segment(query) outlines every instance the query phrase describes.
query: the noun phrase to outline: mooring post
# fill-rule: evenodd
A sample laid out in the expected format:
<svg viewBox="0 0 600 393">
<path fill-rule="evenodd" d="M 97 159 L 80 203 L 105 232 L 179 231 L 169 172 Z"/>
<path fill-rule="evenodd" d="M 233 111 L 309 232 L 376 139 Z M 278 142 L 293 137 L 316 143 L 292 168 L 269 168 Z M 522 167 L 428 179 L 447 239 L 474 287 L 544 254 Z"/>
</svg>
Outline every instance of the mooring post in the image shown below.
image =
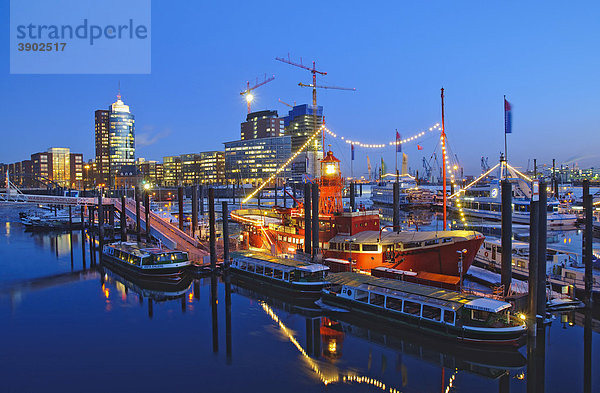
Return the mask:
<svg viewBox="0 0 600 393">
<path fill-rule="evenodd" d="M 218 312 L 217 307 L 218 303 L 217 292 L 217 276 L 213 273 L 211 276 L 211 295 L 212 329 L 213 352 L 218 354 Z M 209 206 L 212 200 L 211 196 L 211 192 L 213 192 L 212 186 L 209 190 Z M 209 207 L 209 215 L 210 213 L 210 205 Z"/>
<path fill-rule="evenodd" d="M 283 207 L 286 208 L 287 208 L 287 186 L 285 182 L 283 185 Z"/>
<path fill-rule="evenodd" d="M 192 189 L 192 207 L 191 205 L 192 210 L 191 233 L 195 239 L 196 229 L 198 225 L 198 186 L 193 184 Z"/>
<path fill-rule="evenodd" d="M 200 216 L 204 216 L 205 212 L 204 205 L 204 187 L 203 185 L 199 185 L 199 197 L 200 201 L 199 202 L 200 212 Z"/>
<path fill-rule="evenodd" d="M 584 273 L 585 293 L 584 300 L 587 307 L 591 309 L 592 303 L 593 269 L 592 264 L 593 250 L 592 246 L 593 236 L 593 198 L 589 190 L 590 183 L 589 180 L 583 180 L 583 197 L 584 213 L 585 227 L 583 235 L 582 253 L 584 265 Z"/>
<path fill-rule="evenodd" d="M 359 185 L 359 194 L 361 198 L 363 194 L 363 185 L 361 182 Z"/>
<path fill-rule="evenodd" d="M 556 172 L 555 159 L 553 159 L 552 162 L 552 173 L 553 191 L 554 197 L 557 198 L 559 197 L 559 193 L 558 180 L 556 176 Z"/>
<path fill-rule="evenodd" d="M 509 292 L 512 279 L 512 184 L 507 180 L 503 180 L 501 183 L 501 199 L 502 203 L 501 208 L 501 245 L 502 249 L 501 262 L 501 283 L 504 287 L 504 295 L 506 296 Z"/>
<path fill-rule="evenodd" d="M 184 196 L 183 191 L 183 187 L 178 187 L 178 222 L 179 228 L 182 232 L 184 229 L 184 215 L 183 210 L 184 212 L 183 205 L 184 201 L 183 200 Z"/>
<path fill-rule="evenodd" d="M 225 319 L 226 327 L 226 356 L 227 364 L 231 365 L 232 359 L 232 336 L 231 313 L 231 278 L 229 274 L 224 275 L 225 287 L 225 301 L 226 315 Z"/>
<path fill-rule="evenodd" d="M 320 250 L 319 233 L 319 186 L 316 182 L 312 184 L 312 246 L 312 250 L 313 260 L 317 261 L 318 254 Z"/>
<path fill-rule="evenodd" d="M 292 183 L 292 188 L 293 202 L 292 204 L 294 208 L 297 207 L 296 198 L 296 183 Z"/>
<path fill-rule="evenodd" d="M 355 191 L 354 182 L 350 182 L 349 189 L 350 205 L 350 209 L 351 211 L 355 211 L 356 207 L 355 200 Z"/>
<path fill-rule="evenodd" d="M 539 227 L 538 246 L 538 253 L 537 257 L 538 261 L 538 280 L 537 287 L 538 295 L 537 297 L 538 307 L 536 315 L 539 315 L 543 318 L 545 318 L 546 310 L 546 269 L 547 247 L 547 184 L 544 182 L 540 182 L 539 213 L 539 218 L 538 223 Z"/>
<path fill-rule="evenodd" d="M 228 268 L 230 263 L 229 250 L 229 234 L 228 221 L 229 217 L 228 206 L 227 201 L 222 201 L 222 222 L 223 228 L 222 232 L 223 236 L 223 248 L 224 268 Z"/>
<path fill-rule="evenodd" d="M 121 236 L 120 234 L 121 241 L 127 241 L 127 227 L 126 206 L 126 196 L 122 194 L 121 199 L 121 203 L 120 220 L 120 224 Z"/>
<path fill-rule="evenodd" d="M 529 244 L 528 278 L 528 292 L 529 300 L 528 304 L 529 324 L 529 330 L 532 335 L 535 335 L 536 331 L 537 299 L 538 289 L 537 291 L 538 279 L 538 254 L 539 232 L 539 183 L 535 179 L 532 188 L 533 192 L 530 204 L 530 221 Z"/>
<path fill-rule="evenodd" d="M 311 199 L 310 192 L 311 188 L 310 183 L 304 183 L 304 225 L 305 237 L 304 242 L 305 247 L 304 251 L 306 255 L 310 256 L 312 252 L 312 248 L 311 245 L 312 241 L 311 230 L 311 222 L 312 224 L 311 215 Z"/>
<path fill-rule="evenodd" d="M 135 192 L 136 212 L 136 226 L 137 238 L 137 242 L 141 242 L 141 202 L 140 193 L 138 188 L 135 188 Z"/>
<path fill-rule="evenodd" d="M 534 159 L 533 162 L 534 162 L 533 167 L 534 165 L 534 170 L 533 179 L 536 179 L 537 177 L 537 159 Z"/>
<path fill-rule="evenodd" d="M 209 217 L 210 247 L 210 254 L 211 270 L 215 271 L 217 262 L 216 243 L 216 230 L 214 196 L 214 190 L 211 186 L 208 191 L 209 213 Z"/>
<path fill-rule="evenodd" d="M 102 189 L 98 197 L 98 219 L 99 247 L 99 252 L 101 252 L 103 248 L 104 240 L 104 212 L 102 196 Z"/>
<path fill-rule="evenodd" d="M 148 192 L 144 192 L 144 203 L 145 215 L 146 237 L 146 241 L 147 243 L 151 243 L 151 239 L 152 239 L 151 235 L 150 208 L 150 197 Z"/>
<path fill-rule="evenodd" d="M 261 203 L 261 190 L 259 190 L 257 194 L 257 205 L 260 209 Z"/>
<path fill-rule="evenodd" d="M 73 228 L 72 213 L 72 207 L 70 206 L 68 207 L 69 215 L 69 229 L 71 232 Z"/>
<path fill-rule="evenodd" d="M 274 206 L 278 206 L 278 198 L 277 191 L 278 193 L 277 186 L 277 182 L 275 179 L 274 194 L 275 194 L 274 199 Z"/>
<path fill-rule="evenodd" d="M 112 205 L 108 205 L 109 213 L 108 211 L 109 217 L 109 222 L 111 226 L 111 235 L 110 233 L 111 242 L 115 242 L 115 206 L 111 204 Z"/>
</svg>

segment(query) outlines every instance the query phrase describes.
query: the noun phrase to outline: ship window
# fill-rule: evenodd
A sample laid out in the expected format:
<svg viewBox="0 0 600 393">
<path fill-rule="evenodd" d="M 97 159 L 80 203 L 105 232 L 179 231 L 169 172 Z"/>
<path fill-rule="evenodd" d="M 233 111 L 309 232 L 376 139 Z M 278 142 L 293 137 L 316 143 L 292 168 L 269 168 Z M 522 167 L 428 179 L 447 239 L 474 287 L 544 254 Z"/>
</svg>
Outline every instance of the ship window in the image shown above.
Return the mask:
<svg viewBox="0 0 600 393">
<path fill-rule="evenodd" d="M 452 238 L 444 238 L 443 240 L 442 238 L 442 243 L 447 243 L 452 241 Z"/>
<path fill-rule="evenodd" d="M 363 244 L 362 246 L 362 250 L 365 251 L 378 251 L 378 245 L 376 244 Z"/>
<path fill-rule="evenodd" d="M 354 251 L 360 251 L 360 244 L 352 244 L 351 246 L 351 250 Z"/>
<path fill-rule="evenodd" d="M 429 240 L 425 241 L 425 246 L 433 245 L 434 244 L 438 244 L 439 242 L 439 240 L 437 239 L 431 239 L 433 240 Z"/>
<path fill-rule="evenodd" d="M 443 318 L 445 323 L 453 325 L 454 324 L 455 316 L 455 312 L 453 311 L 448 310 L 444 310 Z"/>
<path fill-rule="evenodd" d="M 264 274 L 265 276 L 272 277 L 273 275 L 273 269 L 268 267 L 265 267 Z"/>
<path fill-rule="evenodd" d="M 245 261 L 241 261 L 239 264 L 240 269 L 245 270 L 247 269 L 247 263 Z"/>
<path fill-rule="evenodd" d="M 360 290 L 356 290 L 356 292 L 355 299 L 362 302 L 367 302 L 369 293 L 365 291 Z"/>
<path fill-rule="evenodd" d="M 283 272 L 279 270 L 274 270 L 273 273 L 273 277 L 277 279 L 282 279 L 283 275 Z"/>
<path fill-rule="evenodd" d="M 471 316 L 472 320 L 481 321 L 485 321 L 488 319 L 489 313 L 490 312 L 479 310 L 471 310 Z"/>
<path fill-rule="evenodd" d="M 416 248 L 421 246 L 421 243 L 419 242 L 407 242 L 409 243 L 404 243 L 403 248 L 404 246 L 404 249 Z"/>
<path fill-rule="evenodd" d="M 386 302 L 386 306 L 387 308 L 392 310 L 401 311 L 402 309 L 402 301 L 403 300 L 399 299 L 388 297 Z"/>
<path fill-rule="evenodd" d="M 413 315 L 417 315 L 416 316 L 420 315 L 421 309 L 421 304 L 409 301 L 404 301 L 404 305 L 403 312 Z"/>
<path fill-rule="evenodd" d="M 380 294 L 372 293 L 370 293 L 370 296 L 369 303 L 374 305 L 382 307 L 384 306 L 385 296 Z"/>
<path fill-rule="evenodd" d="M 441 319 L 441 315 L 442 311 L 440 308 L 434 307 L 427 305 L 423 305 L 422 315 L 425 318 L 436 321 L 440 321 Z"/>
<path fill-rule="evenodd" d="M 247 268 L 248 271 L 250 272 L 254 272 L 255 270 L 255 265 L 252 263 L 248 263 Z"/>
<path fill-rule="evenodd" d="M 149 256 L 145 257 L 143 257 L 142 260 L 142 265 L 151 265 L 152 263 L 152 258 Z"/>
</svg>

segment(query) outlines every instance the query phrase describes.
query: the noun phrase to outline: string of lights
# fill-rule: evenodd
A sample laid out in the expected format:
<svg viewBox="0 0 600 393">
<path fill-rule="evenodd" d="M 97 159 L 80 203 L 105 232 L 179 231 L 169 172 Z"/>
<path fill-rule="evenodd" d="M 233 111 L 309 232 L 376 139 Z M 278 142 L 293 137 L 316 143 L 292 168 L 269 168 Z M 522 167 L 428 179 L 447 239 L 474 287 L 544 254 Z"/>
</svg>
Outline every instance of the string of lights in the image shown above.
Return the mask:
<svg viewBox="0 0 600 393">
<path fill-rule="evenodd" d="M 435 124 L 427 130 L 422 131 L 410 137 L 400 140 L 396 141 L 392 141 L 387 144 L 386 143 L 374 144 L 365 143 L 355 140 L 348 139 L 342 136 L 339 138 L 348 144 L 352 144 L 358 147 L 374 149 L 381 148 L 385 148 L 388 146 L 395 146 L 405 144 L 413 141 L 424 136 L 428 132 L 437 130 L 441 130 L 439 122 Z M 323 129 L 332 137 L 336 138 L 339 136 L 331 131 L 326 127 Z"/>
<path fill-rule="evenodd" d="M 309 137 L 305 143 L 281 166 L 264 182 L 245 198 L 242 201 L 242 203 L 246 203 L 265 187 L 273 181 L 276 177 L 281 172 L 298 157 L 298 155 L 302 153 L 314 139 L 316 136 L 321 134 L 325 126 L 323 125 Z"/>
</svg>

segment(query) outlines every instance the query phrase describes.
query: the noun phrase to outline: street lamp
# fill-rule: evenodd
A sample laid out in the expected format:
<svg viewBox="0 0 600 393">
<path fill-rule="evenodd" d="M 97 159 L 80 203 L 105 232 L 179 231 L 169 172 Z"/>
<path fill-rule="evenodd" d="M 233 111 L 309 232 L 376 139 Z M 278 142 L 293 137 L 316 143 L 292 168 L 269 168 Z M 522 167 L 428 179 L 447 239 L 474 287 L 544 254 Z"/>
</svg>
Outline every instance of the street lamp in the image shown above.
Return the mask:
<svg viewBox="0 0 600 393">
<path fill-rule="evenodd" d="M 460 279 L 459 288 L 462 293 L 463 281 L 463 256 L 466 252 L 467 254 L 467 249 L 461 249 L 463 250 L 458 250 L 457 252 L 460 256 L 459 265 L 458 263 L 458 268 Z"/>
</svg>

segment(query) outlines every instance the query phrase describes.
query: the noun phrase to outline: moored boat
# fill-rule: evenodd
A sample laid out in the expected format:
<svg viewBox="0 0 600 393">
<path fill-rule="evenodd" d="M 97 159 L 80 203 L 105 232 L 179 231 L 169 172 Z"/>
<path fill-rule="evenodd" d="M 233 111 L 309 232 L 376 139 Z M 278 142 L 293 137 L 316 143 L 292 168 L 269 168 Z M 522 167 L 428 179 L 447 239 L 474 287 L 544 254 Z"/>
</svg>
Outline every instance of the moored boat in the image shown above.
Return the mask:
<svg viewBox="0 0 600 393">
<path fill-rule="evenodd" d="M 120 242 L 104 245 L 102 252 L 104 261 L 119 269 L 146 279 L 176 281 L 181 279 L 185 272 L 191 264 L 186 252 L 168 250 L 144 243 L 128 242 Z"/>
<path fill-rule="evenodd" d="M 382 278 L 373 277 L 358 273 L 347 272 L 329 275 L 331 285 L 323 289 L 323 302 L 328 305 L 343 308 L 389 323 L 415 328 L 424 332 L 458 340 L 462 342 L 477 344 L 519 345 L 526 330 L 525 321 L 509 313 L 510 303 L 494 299 L 464 294 L 417 284 Z"/>
<path fill-rule="evenodd" d="M 328 283 L 327 280 L 329 269 L 327 266 L 305 262 L 289 258 L 280 258 L 257 252 L 246 251 L 232 252 L 232 262 L 230 268 L 232 272 L 239 277 L 243 277 L 247 281 L 266 286 L 279 290 L 305 297 L 319 298 L 321 289 Z"/>
</svg>

